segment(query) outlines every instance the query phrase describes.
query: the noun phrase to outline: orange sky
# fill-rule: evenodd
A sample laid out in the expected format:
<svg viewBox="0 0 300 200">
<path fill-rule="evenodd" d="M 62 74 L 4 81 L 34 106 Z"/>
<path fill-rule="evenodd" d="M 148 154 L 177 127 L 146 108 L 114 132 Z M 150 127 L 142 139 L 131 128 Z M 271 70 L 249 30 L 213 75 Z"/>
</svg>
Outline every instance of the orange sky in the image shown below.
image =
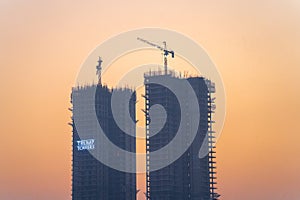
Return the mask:
<svg viewBox="0 0 300 200">
<path fill-rule="evenodd" d="M 234 0 L 206 1 L 199 0 L 181 1 L 176 0 L 128 1 L 41 1 L 1 0 L 0 5 L 0 87 L 1 91 L 0 106 L 0 132 L 2 140 L 0 146 L 0 200 L 20 199 L 65 200 L 70 199 L 71 181 L 71 128 L 67 124 L 70 120 L 69 103 L 71 89 L 81 64 L 92 49 L 109 37 L 124 31 L 142 27 L 160 27 L 175 30 L 189 36 L 204 47 L 217 66 L 223 78 L 227 97 L 227 116 L 223 133 L 217 144 L 218 178 L 218 187 L 223 200 L 266 200 L 299 199 L 300 171 L 300 134 L 300 104 L 300 37 L 300 3 L 296 0 L 279 1 L 275 0 L 232 1 Z"/>
</svg>

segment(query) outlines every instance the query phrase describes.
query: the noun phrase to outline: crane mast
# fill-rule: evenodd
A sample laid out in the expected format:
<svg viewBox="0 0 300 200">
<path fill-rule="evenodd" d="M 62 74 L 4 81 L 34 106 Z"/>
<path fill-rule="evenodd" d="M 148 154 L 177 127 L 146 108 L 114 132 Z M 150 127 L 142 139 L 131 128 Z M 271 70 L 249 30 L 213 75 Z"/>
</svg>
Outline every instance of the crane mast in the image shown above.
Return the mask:
<svg viewBox="0 0 300 200">
<path fill-rule="evenodd" d="M 174 51 L 168 50 L 167 47 L 166 41 L 163 42 L 164 46 L 165 47 L 162 47 L 158 45 L 148 41 L 144 39 L 138 37 L 137 40 L 139 40 L 152 46 L 155 47 L 164 52 L 163 54 L 164 58 L 164 74 L 167 75 L 168 65 L 167 58 L 170 53 L 171 55 L 171 57 L 174 58 Z"/>
</svg>

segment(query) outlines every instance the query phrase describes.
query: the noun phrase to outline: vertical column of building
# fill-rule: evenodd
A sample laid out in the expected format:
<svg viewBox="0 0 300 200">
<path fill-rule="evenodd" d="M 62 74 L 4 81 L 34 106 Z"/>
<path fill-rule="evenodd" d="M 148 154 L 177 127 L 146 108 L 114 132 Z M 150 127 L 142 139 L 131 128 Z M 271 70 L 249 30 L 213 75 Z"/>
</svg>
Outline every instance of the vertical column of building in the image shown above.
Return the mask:
<svg viewBox="0 0 300 200">
<path fill-rule="evenodd" d="M 86 130 L 84 137 L 80 137 L 77 131 L 76 124 L 72 118 L 73 136 L 72 140 L 73 148 L 72 173 L 72 200 L 81 199 L 95 199 L 99 198 L 98 189 L 97 176 L 97 172 L 96 168 L 97 162 L 89 152 L 88 150 L 95 150 L 90 146 L 85 146 L 85 142 L 94 141 L 94 135 L 90 133 L 92 128 L 94 127 L 92 121 L 80 119 L 82 127 Z M 85 102 L 89 102 L 88 101 L 95 87 L 90 86 L 88 87 L 77 87 L 72 90 L 72 99 L 73 109 L 75 110 L 79 109 L 84 111 L 83 115 L 89 117 L 89 112 L 85 109 L 86 105 Z M 76 116 L 74 112 L 72 114 Z"/>
<path fill-rule="evenodd" d="M 215 93 L 215 87 L 213 83 L 211 81 L 207 80 L 206 82 L 208 87 L 208 131 L 209 151 L 209 165 L 210 185 L 210 199 L 213 200 L 218 200 L 219 195 L 216 192 L 216 183 L 217 185 L 216 178 L 217 180 L 216 173 L 216 163 L 215 158 L 216 160 L 215 141 L 215 133 L 213 129 L 213 123 L 214 125 L 213 116 L 215 108 L 216 107 L 214 102 L 215 98 L 213 97 L 213 93 Z"/>
<path fill-rule="evenodd" d="M 150 105 L 149 98 L 149 84 L 145 84 L 145 103 L 146 111 L 145 109 L 146 123 L 146 199 L 149 200 L 150 200 L 150 154 L 149 156 L 150 150 L 150 133 L 149 126 L 150 122 L 149 109 Z M 145 77 L 145 83 L 147 83 L 149 81 L 147 77 Z"/>
<path fill-rule="evenodd" d="M 73 111 L 73 107 L 72 94 L 71 92 L 70 101 L 70 102 L 72 106 L 69 108 L 68 109 L 71 113 L 71 122 L 68 123 L 68 125 L 72 127 L 72 140 L 71 143 L 72 141 L 71 145 L 72 144 L 71 148 L 73 149 L 73 145 L 74 137 L 73 135 L 74 131 L 74 126 Z M 74 154 L 72 150 L 72 165 L 71 163 L 72 172 L 71 170 L 72 175 L 71 182 L 72 180 L 71 187 L 71 197 L 73 200 L 73 175 L 74 177 L 73 172 L 74 174 L 73 167 Z"/>
</svg>

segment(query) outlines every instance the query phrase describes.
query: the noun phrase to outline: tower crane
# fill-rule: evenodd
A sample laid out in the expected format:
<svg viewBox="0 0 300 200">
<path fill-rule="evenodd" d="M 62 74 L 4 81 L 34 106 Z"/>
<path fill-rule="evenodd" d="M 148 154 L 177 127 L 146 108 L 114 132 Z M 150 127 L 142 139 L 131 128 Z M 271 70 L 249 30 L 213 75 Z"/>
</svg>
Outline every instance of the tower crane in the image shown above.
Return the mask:
<svg viewBox="0 0 300 200">
<path fill-rule="evenodd" d="M 163 54 L 164 56 L 164 72 L 166 76 L 167 74 L 167 68 L 168 66 L 167 61 L 167 57 L 170 53 L 171 55 L 171 57 L 174 58 L 174 51 L 170 50 L 167 49 L 166 41 L 163 42 L 164 46 L 165 47 L 162 47 L 158 45 L 148 41 L 144 39 L 138 37 L 137 40 L 139 40 L 150 45 L 155 47 L 164 52 Z"/>
<path fill-rule="evenodd" d="M 100 56 L 98 60 L 98 65 L 96 67 L 96 75 L 98 75 L 98 85 L 101 85 L 102 84 L 101 75 L 102 66 L 101 66 L 103 61 L 102 60 Z"/>
</svg>

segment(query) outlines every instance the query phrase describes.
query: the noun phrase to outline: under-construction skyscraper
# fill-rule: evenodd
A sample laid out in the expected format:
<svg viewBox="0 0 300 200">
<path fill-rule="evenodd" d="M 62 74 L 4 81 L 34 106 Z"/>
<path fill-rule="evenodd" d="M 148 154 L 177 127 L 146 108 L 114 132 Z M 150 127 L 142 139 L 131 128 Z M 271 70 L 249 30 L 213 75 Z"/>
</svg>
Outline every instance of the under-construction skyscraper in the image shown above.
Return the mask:
<svg viewBox="0 0 300 200">
<path fill-rule="evenodd" d="M 212 96 L 215 91 L 214 83 L 202 77 L 184 77 L 176 76 L 174 71 L 160 72 L 162 71 L 150 71 L 144 75 L 146 107 L 145 113 L 146 115 L 146 149 L 147 153 L 146 192 L 147 200 L 213 200 L 217 200 L 219 195 L 215 192 L 216 188 L 215 166 L 214 135 L 212 128 L 213 123 L 212 116 L 214 112 L 214 99 Z M 201 112 L 198 130 L 196 135 L 193 141 L 185 152 L 175 161 L 169 165 L 161 169 L 153 171 L 150 167 L 164 159 L 168 159 L 168 154 L 155 157 L 151 157 L 151 152 L 158 150 L 168 144 L 174 138 L 179 126 L 181 119 L 181 109 L 178 101 L 172 91 L 162 85 L 153 83 L 160 79 L 177 81 L 174 84 L 180 84 L 186 81 L 191 85 L 197 97 L 199 109 Z M 163 106 L 166 111 L 167 115 L 166 123 L 159 133 L 153 136 L 149 135 L 152 127 L 150 113 L 150 107 L 158 103 Z M 205 157 L 199 158 L 199 152 L 203 144 L 206 152 Z M 190 130 L 186 127 L 185 134 L 190 134 Z M 184 105 L 189 106 L 190 102 L 186 101 Z M 181 91 L 187 93 L 184 95 L 189 95 L 188 91 Z"/>
<path fill-rule="evenodd" d="M 109 140 L 119 147 L 127 151 L 135 152 L 136 144 L 135 137 L 126 134 L 120 129 L 114 120 L 111 108 L 111 104 L 112 92 L 121 93 L 133 93 L 129 102 L 129 110 L 132 120 L 135 120 L 135 103 L 136 99 L 135 92 L 127 88 L 110 89 L 100 84 L 73 88 L 71 97 L 73 106 L 73 118 L 71 124 L 73 128 L 73 153 L 72 176 L 72 200 L 136 200 L 136 177 L 135 173 L 128 173 L 116 170 L 105 165 L 96 159 L 91 153 L 93 151 L 108 151 L 105 149 L 101 149 L 101 141 L 97 140 L 97 135 L 92 134 L 97 127 L 95 123 L 99 123 L 104 132 Z M 95 109 L 98 121 L 94 122 L 91 119 L 91 112 L 94 111 L 87 106 L 87 102 L 91 102 L 89 98 L 95 99 Z M 120 158 L 121 159 L 113 161 L 120 165 L 131 165 L 130 168 L 135 169 L 135 160 L 128 160 Z M 83 127 L 83 132 L 78 133 L 78 125 L 74 119 L 80 109 L 81 117 L 77 120 Z M 119 117 L 119 123 L 123 123 L 122 119 L 125 108 L 120 104 L 118 108 L 120 110 Z M 129 131 L 135 133 L 135 126 L 129 125 L 125 128 Z M 107 155 L 108 159 L 110 155 Z"/>
</svg>

